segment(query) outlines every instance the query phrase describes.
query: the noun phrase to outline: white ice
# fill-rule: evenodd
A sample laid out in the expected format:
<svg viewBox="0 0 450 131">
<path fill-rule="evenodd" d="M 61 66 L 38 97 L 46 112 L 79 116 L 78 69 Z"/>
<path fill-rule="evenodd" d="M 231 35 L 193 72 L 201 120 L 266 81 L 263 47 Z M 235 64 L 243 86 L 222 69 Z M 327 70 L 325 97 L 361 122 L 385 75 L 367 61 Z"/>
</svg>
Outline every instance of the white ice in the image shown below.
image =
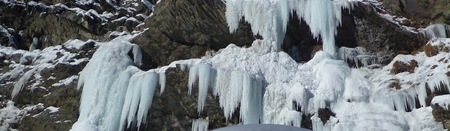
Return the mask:
<svg viewBox="0 0 450 131">
<path fill-rule="evenodd" d="M 450 109 L 448 108 L 450 105 L 450 95 L 442 95 L 440 96 L 436 96 L 432 99 L 431 104 L 433 105 L 437 105 L 446 110 Z"/>
<path fill-rule="evenodd" d="M 200 119 L 202 118 L 194 120 L 192 122 L 192 127 L 191 131 L 207 131 L 208 129 L 209 121 L 205 119 Z"/>
<path fill-rule="evenodd" d="M 136 67 L 140 62 L 141 56 L 140 49 L 135 45 L 128 42 L 133 36 L 123 36 L 106 43 L 100 43 L 100 47 L 94 54 L 92 58 L 80 74 L 78 88 L 83 90 L 81 98 L 80 111 L 80 115 L 76 123 L 72 126 L 72 130 L 122 130 L 134 126 L 140 127 L 141 123 L 146 123 L 146 117 L 151 106 L 156 87 L 159 84 L 163 86 L 165 84 L 160 84 L 160 80 L 164 80 L 164 78 L 160 78 L 160 74 L 152 70 L 144 72 Z M 127 55 L 131 50 L 132 56 Z"/>
<path fill-rule="evenodd" d="M 309 26 L 312 34 L 316 39 L 321 38 L 324 46 L 324 51 L 328 53 L 332 56 L 336 56 L 335 37 L 337 33 L 336 29 L 341 23 L 341 9 L 351 9 L 353 1 L 341 0 L 329 1 L 331 0 L 225 0 L 226 6 L 226 18 L 230 31 L 233 32 L 237 29 L 240 21 L 244 18 L 246 22 L 250 23 L 254 35 L 259 34 L 263 37 L 267 45 L 271 46 L 272 50 L 277 51 L 281 49 L 281 45 L 283 41 L 289 19 L 293 14 L 294 10 L 297 14 L 298 18 L 306 22 Z"/>
</svg>

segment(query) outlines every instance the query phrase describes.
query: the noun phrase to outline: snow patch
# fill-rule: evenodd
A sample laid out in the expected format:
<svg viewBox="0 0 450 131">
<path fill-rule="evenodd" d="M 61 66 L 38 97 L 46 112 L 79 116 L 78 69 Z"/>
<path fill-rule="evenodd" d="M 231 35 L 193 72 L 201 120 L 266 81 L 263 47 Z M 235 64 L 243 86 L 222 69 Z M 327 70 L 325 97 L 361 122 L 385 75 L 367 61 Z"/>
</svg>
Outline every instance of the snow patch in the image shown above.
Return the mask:
<svg viewBox="0 0 450 131">
<path fill-rule="evenodd" d="M 431 104 L 433 105 L 437 105 L 441 107 L 446 110 L 450 109 L 448 108 L 450 105 L 450 95 L 442 95 L 440 96 L 436 96 L 432 99 Z"/>
</svg>

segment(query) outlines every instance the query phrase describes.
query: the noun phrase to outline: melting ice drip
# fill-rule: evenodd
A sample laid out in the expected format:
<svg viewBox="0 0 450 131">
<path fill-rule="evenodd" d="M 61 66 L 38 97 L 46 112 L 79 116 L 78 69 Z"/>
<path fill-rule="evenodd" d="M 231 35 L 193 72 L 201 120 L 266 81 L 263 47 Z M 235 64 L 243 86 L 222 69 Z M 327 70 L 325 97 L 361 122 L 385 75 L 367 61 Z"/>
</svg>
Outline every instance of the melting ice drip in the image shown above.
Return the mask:
<svg viewBox="0 0 450 131">
<path fill-rule="evenodd" d="M 249 22 L 254 35 L 259 34 L 266 40 L 266 44 L 271 45 L 273 51 L 277 51 L 281 49 L 281 45 L 283 41 L 290 16 L 295 11 L 298 17 L 303 20 L 308 24 L 314 38 L 321 38 L 323 42 L 323 50 L 332 56 L 336 56 L 335 37 L 337 33 L 336 29 L 341 23 L 341 10 L 345 8 L 351 8 L 352 4 L 347 0 L 225 0 L 226 6 L 226 18 L 230 31 L 233 32 L 238 28 L 239 23 L 244 16 L 246 21 Z"/>
</svg>

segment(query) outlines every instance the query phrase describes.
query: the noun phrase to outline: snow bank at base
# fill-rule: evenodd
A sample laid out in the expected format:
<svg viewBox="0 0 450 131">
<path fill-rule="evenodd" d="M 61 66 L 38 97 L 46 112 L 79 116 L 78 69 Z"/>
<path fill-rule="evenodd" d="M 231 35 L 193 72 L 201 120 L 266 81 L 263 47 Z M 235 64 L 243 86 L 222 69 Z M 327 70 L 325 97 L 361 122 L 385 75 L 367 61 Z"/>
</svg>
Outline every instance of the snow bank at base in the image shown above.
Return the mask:
<svg viewBox="0 0 450 131">
<path fill-rule="evenodd" d="M 448 108 L 450 105 L 450 95 L 442 95 L 440 96 L 436 96 L 432 99 L 431 104 L 433 105 L 437 105 L 441 107 L 446 110 L 450 109 Z"/>
<path fill-rule="evenodd" d="M 159 83 L 160 77 L 159 73 L 152 70 L 145 72 L 140 70 L 136 66 L 140 65 L 141 53 L 139 48 L 135 45 L 128 42 L 133 36 L 123 36 L 115 39 L 107 43 L 101 43 L 99 48 L 95 53 L 90 61 L 80 74 L 78 88 L 83 88 L 81 99 L 80 111 L 80 115 L 77 122 L 72 126 L 72 130 L 122 130 L 129 127 L 134 126 L 140 127 L 141 123 L 145 123 L 147 114 L 151 106 L 154 92 L 156 87 Z M 129 52 L 132 52 L 132 56 L 129 56 Z"/>
<path fill-rule="evenodd" d="M 316 38 L 321 38 L 324 44 L 324 51 L 333 56 L 336 56 L 335 37 L 337 33 L 336 28 L 341 25 L 341 9 L 348 9 L 352 7 L 352 1 L 346 0 L 336 0 L 332 1 L 328 0 L 225 0 L 226 6 L 226 18 L 230 31 L 233 32 L 238 28 L 239 23 L 243 18 L 251 24 L 251 28 L 255 35 L 260 34 L 265 40 L 267 45 L 271 46 L 273 50 L 277 51 L 281 49 L 281 45 L 283 41 L 289 19 L 294 11 L 297 13 L 298 18 L 304 20 L 309 25 L 312 35 Z"/>
</svg>

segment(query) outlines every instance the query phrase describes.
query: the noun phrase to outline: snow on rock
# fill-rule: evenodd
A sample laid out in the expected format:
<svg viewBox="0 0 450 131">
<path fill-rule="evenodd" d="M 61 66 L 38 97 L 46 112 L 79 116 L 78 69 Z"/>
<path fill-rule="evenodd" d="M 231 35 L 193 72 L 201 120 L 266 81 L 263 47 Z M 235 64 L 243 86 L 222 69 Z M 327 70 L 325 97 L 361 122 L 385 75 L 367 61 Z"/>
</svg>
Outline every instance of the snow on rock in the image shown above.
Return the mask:
<svg viewBox="0 0 450 131">
<path fill-rule="evenodd" d="M 197 120 L 193 120 L 192 123 L 192 127 L 191 131 L 204 131 L 208 130 L 209 121 L 205 119 L 195 119 Z"/>
<path fill-rule="evenodd" d="M 446 110 L 450 109 L 448 108 L 450 105 L 450 95 L 442 95 L 440 96 L 436 96 L 432 99 L 431 104 L 433 105 L 437 105 L 441 107 Z"/>
<path fill-rule="evenodd" d="M 55 87 L 59 86 L 68 85 L 72 83 L 73 81 L 78 79 L 78 76 L 73 76 L 69 77 L 65 79 L 60 80 L 58 83 L 55 83 L 51 85 L 53 86 L 57 86 Z"/>
<path fill-rule="evenodd" d="M 450 86 L 448 73 L 450 70 L 448 67 L 450 65 L 448 52 L 443 51 L 439 51 L 436 55 L 428 57 L 424 51 L 414 55 L 397 55 L 392 62 L 376 73 L 372 79 L 373 83 L 377 85 L 374 94 L 373 100 L 390 105 L 392 109 L 405 110 L 416 108 L 416 104 L 415 100 L 417 99 L 422 107 L 427 105 L 425 100 L 427 96 L 427 87 L 431 92 L 431 93 L 442 90 L 444 88 L 450 89 Z M 428 44 L 435 46 L 439 46 L 444 49 L 450 47 L 450 39 L 446 38 L 442 38 L 440 39 L 433 39 Z M 417 63 L 410 71 L 401 72 L 396 74 L 392 74 L 392 70 L 405 68 L 395 63 Z"/>
<path fill-rule="evenodd" d="M 42 103 L 40 103 L 36 105 L 32 105 L 25 107 L 21 109 L 18 107 L 14 106 L 15 103 L 12 101 L 8 101 L 4 103 L 0 103 L 0 104 L 5 105 L 3 109 L 2 107 L 0 110 L 0 130 L 2 131 L 15 130 L 9 125 L 11 124 L 15 124 L 19 123 L 21 119 L 27 115 L 29 114 L 27 113 L 33 110 L 39 110 L 44 109 L 44 107 Z"/>
<path fill-rule="evenodd" d="M 14 88 L 10 97 L 14 98 L 22 90 L 27 87 L 34 88 L 42 88 L 40 84 L 42 80 L 42 76 L 39 74 L 45 69 L 53 68 L 57 65 L 60 64 L 77 65 L 87 60 L 87 58 L 77 58 L 77 53 L 73 53 L 65 50 L 61 45 L 46 48 L 42 50 L 35 50 L 31 51 L 19 50 L 9 47 L 0 46 L 0 54 L 5 55 L 9 60 L 5 62 L 11 70 L 0 73 L 0 80 L 5 81 L 11 80 L 20 76 L 20 78 L 14 84 Z M 79 40 L 72 40 L 71 44 L 67 44 L 67 46 L 76 45 L 81 45 L 87 43 Z M 29 83 L 33 79 L 34 83 Z M 12 58 L 17 57 L 17 60 Z"/>
<path fill-rule="evenodd" d="M 48 107 L 44 110 L 48 110 L 50 114 L 56 113 L 59 112 L 59 108 L 57 107 L 50 106 Z"/>
<path fill-rule="evenodd" d="M 88 45 L 88 42 L 85 42 L 78 39 L 71 39 L 73 40 L 69 40 L 63 44 L 66 48 L 71 49 L 75 49 L 79 50 L 83 48 L 87 43 Z"/>
<path fill-rule="evenodd" d="M 147 120 L 146 117 L 151 105 L 156 86 L 159 84 L 160 76 L 158 72 L 152 70 L 145 72 L 140 70 L 136 66 L 140 65 L 141 53 L 139 48 L 135 45 L 128 42 L 133 36 L 123 36 L 106 43 L 100 43 L 100 47 L 95 53 L 90 61 L 80 74 L 78 86 L 78 89 L 82 88 L 82 92 L 80 110 L 80 115 L 77 122 L 72 126 L 72 130 L 122 130 L 134 126 L 138 127 Z M 129 52 L 132 52 L 132 56 L 129 56 Z"/>
<path fill-rule="evenodd" d="M 341 10 L 352 8 L 352 1 L 344 0 L 337 0 L 333 1 L 327 0 L 225 0 L 226 6 L 226 18 L 230 31 L 233 32 L 238 28 L 239 23 L 243 18 L 251 24 L 252 31 L 256 34 L 260 34 L 272 48 L 271 50 L 277 51 L 281 49 L 281 45 L 286 31 L 288 21 L 292 12 L 296 11 L 298 18 L 304 20 L 309 25 L 312 35 L 316 38 L 321 38 L 324 44 L 324 51 L 333 56 L 336 56 L 335 37 L 337 33 L 336 29 L 341 23 Z"/>
</svg>

